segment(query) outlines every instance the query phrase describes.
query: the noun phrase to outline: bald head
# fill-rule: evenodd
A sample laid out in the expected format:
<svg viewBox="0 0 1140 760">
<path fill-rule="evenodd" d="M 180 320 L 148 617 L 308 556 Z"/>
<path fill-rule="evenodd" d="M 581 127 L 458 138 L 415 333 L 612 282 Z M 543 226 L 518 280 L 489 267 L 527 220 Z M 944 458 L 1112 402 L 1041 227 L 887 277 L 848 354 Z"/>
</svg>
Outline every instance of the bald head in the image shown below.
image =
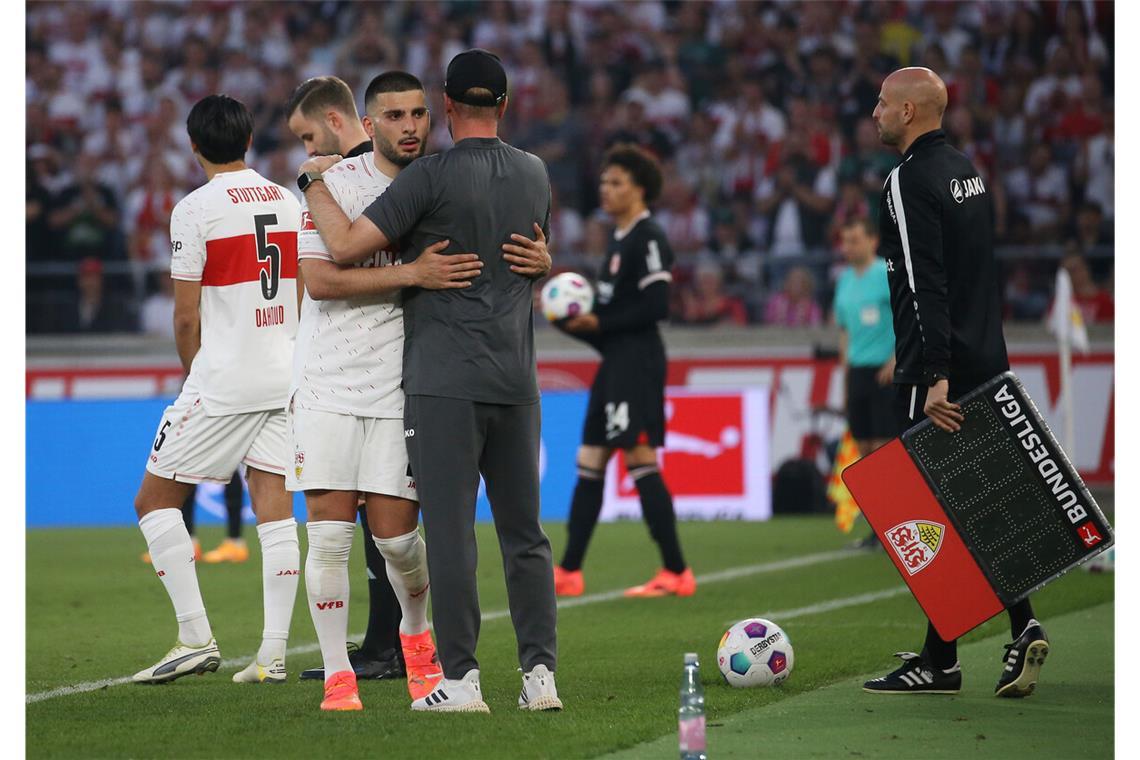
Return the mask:
<svg viewBox="0 0 1140 760">
<path fill-rule="evenodd" d="M 908 67 L 893 72 L 882 83 L 878 104 L 873 115 L 883 143 L 894 146 L 904 153 L 915 138 L 927 132 L 941 128 L 942 118 L 948 103 L 946 84 L 933 70 L 920 67 Z"/>
<path fill-rule="evenodd" d="M 895 71 L 887 77 L 882 86 L 883 90 L 904 101 L 911 101 L 918 110 L 919 117 L 940 120 L 947 107 L 948 98 L 946 84 L 933 70 L 921 67 L 909 67 Z"/>
</svg>

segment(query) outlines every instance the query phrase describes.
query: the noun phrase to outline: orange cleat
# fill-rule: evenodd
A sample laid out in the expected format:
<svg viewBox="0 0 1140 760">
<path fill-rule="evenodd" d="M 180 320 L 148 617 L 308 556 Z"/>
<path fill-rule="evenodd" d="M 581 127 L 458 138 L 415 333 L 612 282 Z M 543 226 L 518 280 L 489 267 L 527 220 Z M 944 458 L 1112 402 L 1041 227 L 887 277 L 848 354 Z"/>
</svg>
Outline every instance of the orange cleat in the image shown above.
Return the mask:
<svg viewBox="0 0 1140 760">
<path fill-rule="evenodd" d="M 205 553 L 202 557 L 202 561 L 211 564 L 226 562 L 241 563 L 248 560 L 250 553 L 248 548 L 244 541 L 227 538 L 216 548 Z"/>
<path fill-rule="evenodd" d="M 418 634 L 408 635 L 400 633 L 400 638 L 407 674 L 408 691 L 414 701 L 430 694 L 442 679 L 443 675 L 429 628 Z"/>
<path fill-rule="evenodd" d="M 681 573 L 675 573 L 663 568 L 647 583 L 627 589 L 623 595 L 627 597 L 657 597 L 670 595 L 683 596 L 692 596 L 696 590 L 696 583 L 691 568 L 687 568 Z"/>
<path fill-rule="evenodd" d="M 203 555 L 200 543 L 196 537 L 193 538 L 194 552 L 194 557 L 195 561 L 200 561 Z M 151 564 L 151 557 L 149 551 L 142 553 L 140 558 L 144 563 Z"/>
<path fill-rule="evenodd" d="M 583 595 L 584 590 L 584 578 L 581 570 L 573 571 L 564 570 L 560 565 L 554 565 L 554 578 L 555 592 L 557 596 L 571 597 Z"/>
<path fill-rule="evenodd" d="M 359 698 L 356 677 L 351 670 L 335 672 L 325 683 L 324 698 L 320 706 L 321 710 L 330 711 L 357 711 L 362 710 L 363 706 Z"/>
</svg>

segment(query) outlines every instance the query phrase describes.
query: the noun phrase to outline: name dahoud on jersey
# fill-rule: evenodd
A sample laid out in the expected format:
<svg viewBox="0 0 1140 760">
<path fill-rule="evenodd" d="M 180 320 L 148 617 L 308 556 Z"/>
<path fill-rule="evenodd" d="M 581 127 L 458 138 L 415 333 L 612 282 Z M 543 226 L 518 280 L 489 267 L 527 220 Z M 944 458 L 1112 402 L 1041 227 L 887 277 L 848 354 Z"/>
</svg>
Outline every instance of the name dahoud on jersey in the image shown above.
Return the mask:
<svg viewBox="0 0 1140 760">
<path fill-rule="evenodd" d="M 952 196 L 957 203 L 962 203 L 966 199 L 986 193 L 986 189 L 982 180 L 978 175 L 961 181 L 956 178 L 950 180 L 950 191 Z"/>
</svg>

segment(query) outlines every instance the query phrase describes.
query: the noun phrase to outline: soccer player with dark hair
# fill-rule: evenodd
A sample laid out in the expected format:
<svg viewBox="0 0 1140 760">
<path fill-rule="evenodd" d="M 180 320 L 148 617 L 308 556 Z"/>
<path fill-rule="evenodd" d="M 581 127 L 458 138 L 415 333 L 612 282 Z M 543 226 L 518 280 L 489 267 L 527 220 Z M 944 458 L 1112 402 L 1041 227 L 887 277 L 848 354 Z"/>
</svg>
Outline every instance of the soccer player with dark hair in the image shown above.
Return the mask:
<svg viewBox="0 0 1140 760">
<path fill-rule="evenodd" d="M 321 76 L 306 80 L 294 92 L 285 111 L 289 129 L 302 142 L 309 156 L 338 154 L 352 159 L 375 149 L 359 118 L 352 91 L 344 81 L 334 76 Z M 398 599 L 387 575 L 385 562 L 373 541 L 366 510 L 361 501 L 359 515 L 363 538 L 369 593 L 369 612 L 365 635 L 358 648 L 353 642 L 348 644 L 348 658 L 356 679 L 405 678 L 406 669 L 399 638 L 401 612 Z M 302 671 L 300 678 L 326 680 L 322 667 Z M 418 145 L 416 155 L 422 153 L 424 145 Z M 405 85 L 406 90 L 423 89 Z"/>
<path fill-rule="evenodd" d="M 948 144 L 941 122 L 947 103 L 947 87 L 936 73 L 927 68 L 911 67 L 895 71 L 884 80 L 873 117 L 883 143 L 895 147 L 904 159 L 889 175 L 882 193 L 880 217 L 880 254 L 886 259 L 895 333 L 895 400 L 900 429 L 910 428 L 926 416 L 942 431 L 957 433 L 964 419 L 959 405 L 953 401 L 1010 368 L 1002 328 L 998 270 L 993 249 L 994 219 L 993 202 L 971 160 Z M 929 621 L 923 653 L 900 652 L 901 666 L 885 676 L 864 683 L 864 690 L 874 693 L 959 693 L 962 677 L 957 657 L 957 641 L 943 641 Z M 1048 639 L 1027 598 L 1008 608 L 1013 642 L 1007 646 L 995 694 L 1000 697 L 1024 697 L 1032 694 L 1049 647 Z"/>
<path fill-rule="evenodd" d="M 507 145 L 496 134 L 507 103 L 507 76 L 498 57 L 477 48 L 454 56 L 446 71 L 444 108 L 456 145 L 448 151 L 414 161 L 355 221 L 338 208 L 320 176 L 338 157 L 318 157 L 302 164 L 303 191 L 321 235 L 334 261 L 351 264 L 398 240 L 411 239 L 410 254 L 437 243 L 445 245 L 448 258 L 474 251 L 485 266 L 469 288 L 407 291 L 404 298 L 404 432 L 426 532 L 434 626 L 445 678 L 430 694 L 413 702 L 412 710 L 490 712 L 481 692 L 479 666 L 475 653 L 481 619 L 476 581 L 477 553 L 473 521 L 480 474 L 484 478 L 499 540 L 523 677 L 518 707 L 528 710 L 562 709 L 554 681 L 557 654 L 556 611 L 550 546 L 539 519 L 540 408 L 534 345 L 533 281 L 549 271 L 549 257 L 538 263 L 516 255 L 525 230 L 535 229 L 542 243 L 549 228 L 551 193 L 547 172 L 540 158 Z"/>
<path fill-rule="evenodd" d="M 300 207 L 294 195 L 246 166 L 244 158 L 252 139 L 253 119 L 245 104 L 223 95 L 210 95 L 193 106 L 186 122 L 192 150 L 209 181 L 177 203 L 171 215 L 172 277 L 175 281 L 175 341 L 187 377 L 179 397 L 163 413 L 134 505 L 153 565 L 171 600 L 178 623 L 177 643 L 160 661 L 134 675 L 135 683 L 162 683 L 190 674 L 217 670 L 221 661 L 199 590 L 193 546 L 180 508 L 198 482 L 229 482 L 237 466 L 244 463 L 262 551 L 264 610 L 263 640 L 253 662 L 232 678 L 240 683 L 285 682 L 286 645 L 299 574 L 299 545 L 291 498 L 285 489 L 284 468 L 288 457 L 285 413 L 298 311 L 297 240 L 301 222 Z"/>
<path fill-rule="evenodd" d="M 343 265 L 334 260 L 304 207 L 298 251 L 307 291 L 302 307 L 288 416 L 295 463 L 286 480 L 289 490 L 304 491 L 309 514 L 306 591 L 324 662 L 326 710 L 362 710 L 355 675 L 342 643 L 347 633 L 349 602 L 348 560 L 352 545 L 358 493 L 363 495 L 371 534 L 365 537 L 382 555 L 403 614 L 398 631 L 412 700 L 426 696 L 442 677 L 427 618 L 428 568 L 424 542 L 418 531 L 418 490 L 409 465 L 403 422 L 405 399 L 401 388 L 404 334 L 402 288 L 411 287 L 431 290 L 468 288 L 483 266 L 474 255 L 441 256 L 446 243 L 433 246 L 404 265 L 398 245 L 383 247 L 361 261 Z M 431 122 L 422 83 L 412 75 L 394 70 L 375 77 L 366 89 L 364 126 L 375 150 L 338 162 L 320 177 L 344 213 L 355 219 L 424 153 Z"/>
<path fill-rule="evenodd" d="M 568 542 L 561 563 L 554 568 L 556 592 L 562 596 L 577 596 L 584 592 L 583 559 L 602 506 L 606 465 L 616 449 L 623 451 L 627 468 L 639 493 L 644 518 L 661 554 L 663 567 L 651 580 L 624 592 L 629 597 L 688 596 L 696 591 L 696 581 L 681 552 L 672 498 L 659 470 L 656 449 L 665 445 L 665 390 L 667 358 L 657 324 L 668 316 L 673 253 L 664 233 L 651 216 L 649 206 L 659 195 L 663 182 L 658 162 L 641 148 L 618 144 L 605 155 L 600 186 L 601 207 L 614 219 L 616 228 L 598 279 L 596 305 L 592 313 L 571 318 L 559 326 L 597 349 L 603 357 L 591 390 L 577 461 L 579 476 L 572 498 L 568 530 Z"/>
</svg>

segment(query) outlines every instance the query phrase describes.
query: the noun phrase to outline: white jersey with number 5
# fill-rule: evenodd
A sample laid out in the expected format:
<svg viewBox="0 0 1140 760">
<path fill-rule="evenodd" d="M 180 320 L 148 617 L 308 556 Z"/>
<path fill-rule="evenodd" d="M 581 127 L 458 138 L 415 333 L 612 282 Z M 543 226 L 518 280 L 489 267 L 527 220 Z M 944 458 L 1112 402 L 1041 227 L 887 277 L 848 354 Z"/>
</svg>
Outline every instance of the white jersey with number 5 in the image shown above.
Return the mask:
<svg viewBox="0 0 1140 760">
<path fill-rule="evenodd" d="M 402 369 L 404 333 L 400 293 L 395 291 L 389 294 L 344 300 L 313 300 L 306 292 L 302 305 L 293 373 L 293 403 L 300 408 L 364 417 L 403 419 Z M 323 174 L 324 180 L 334 199 L 349 218 L 355 220 L 372 201 L 384 192 L 393 180 L 375 168 L 372 151 L 342 161 Z M 332 260 L 307 210 L 304 204 L 298 246 L 299 259 Z M 399 264 L 398 251 L 377 251 L 355 267 L 389 266 Z"/>
<path fill-rule="evenodd" d="M 289 376 L 297 324 L 297 240 L 301 218 L 300 205 L 294 195 L 250 169 L 221 173 L 177 203 L 171 215 L 172 277 L 178 280 L 201 281 L 201 345 L 183 389 L 199 392 L 208 417 L 285 408 L 288 396 Z"/>
</svg>

